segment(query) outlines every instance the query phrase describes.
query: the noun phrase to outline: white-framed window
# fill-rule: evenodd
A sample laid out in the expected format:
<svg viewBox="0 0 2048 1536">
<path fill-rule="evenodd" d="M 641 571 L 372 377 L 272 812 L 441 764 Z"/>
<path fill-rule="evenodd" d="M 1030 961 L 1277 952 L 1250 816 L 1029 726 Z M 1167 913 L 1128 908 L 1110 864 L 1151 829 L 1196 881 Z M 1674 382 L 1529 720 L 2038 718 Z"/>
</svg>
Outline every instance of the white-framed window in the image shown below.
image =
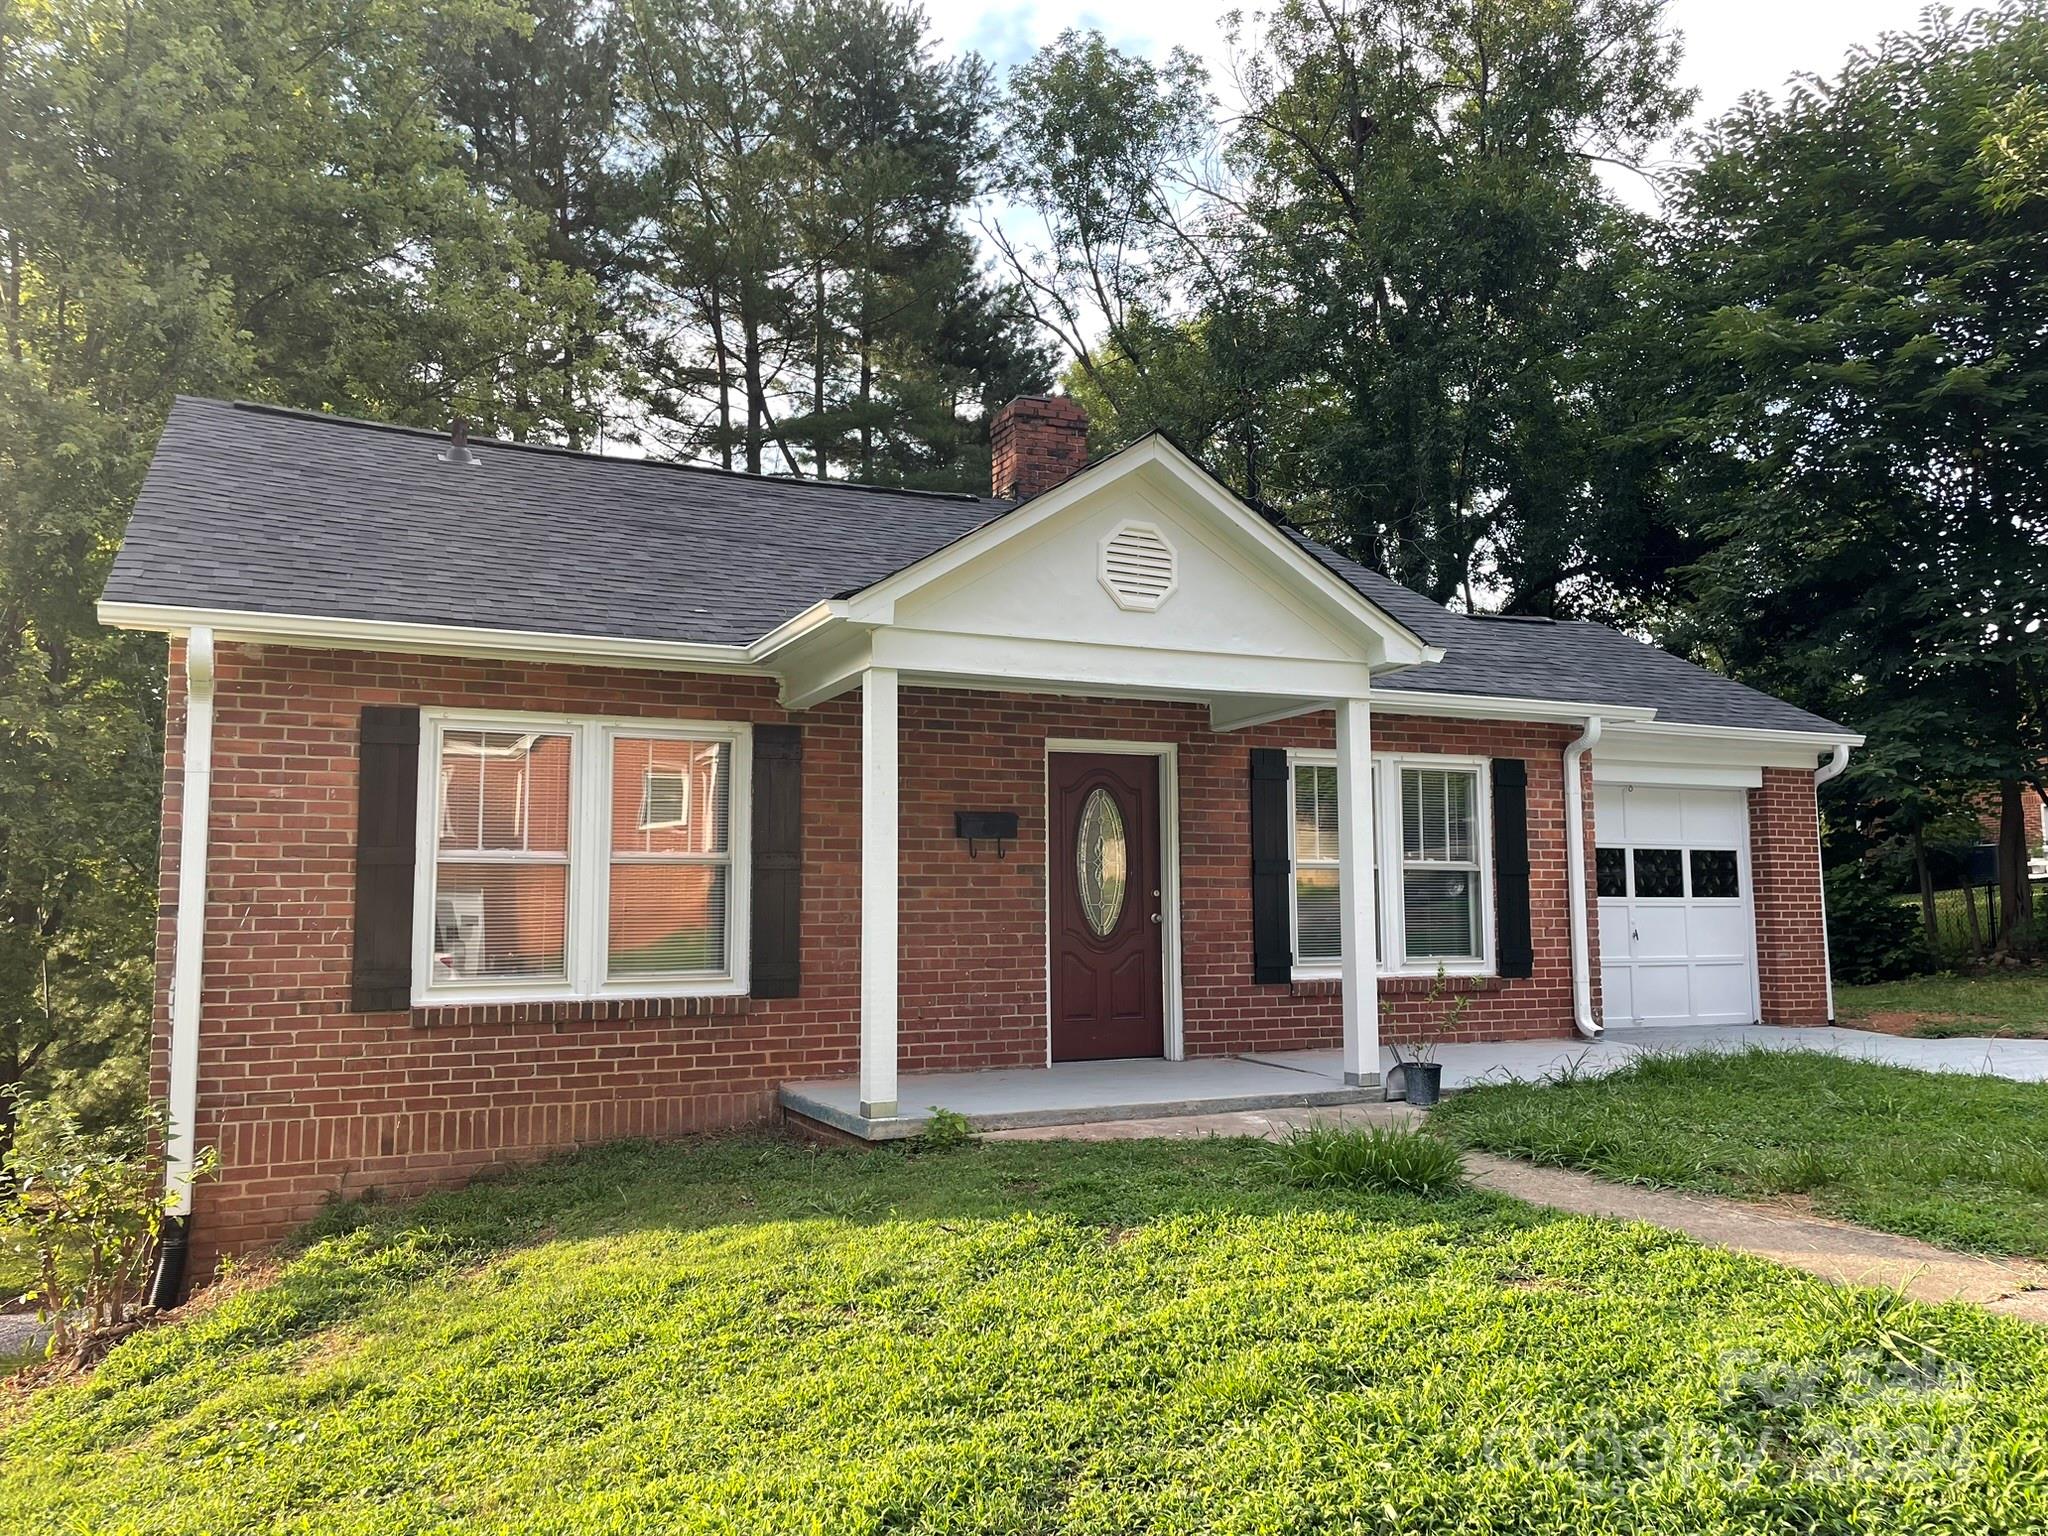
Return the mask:
<svg viewBox="0 0 2048 1536">
<path fill-rule="evenodd" d="M 1382 974 L 1433 974 L 1439 964 L 1451 973 L 1476 974 L 1491 969 L 1491 884 L 1489 811 L 1484 760 L 1392 754 L 1375 756 L 1372 767 L 1375 959 Z M 1291 908 L 1295 976 L 1303 979 L 1337 975 L 1340 969 L 1337 777 L 1336 754 L 1325 751 L 1290 752 L 1294 863 Z"/>
<path fill-rule="evenodd" d="M 1403 764 L 1399 771 L 1402 954 L 1409 965 L 1480 965 L 1486 959 L 1484 890 L 1488 885 L 1482 822 L 1483 783 L 1477 767 Z"/>
<path fill-rule="evenodd" d="M 420 831 L 416 878 L 414 997 L 420 1003 L 734 993 L 746 990 L 747 830 L 750 732 L 746 726 L 430 711 L 423 714 Z"/>
<path fill-rule="evenodd" d="M 1297 753 L 1290 756 L 1294 872 L 1291 888 L 1291 927 L 1296 974 L 1335 976 L 1342 958 L 1339 908 L 1339 860 L 1336 759 L 1333 754 Z M 1376 958 L 1384 954 L 1376 923 L 1375 942 Z M 1373 764 L 1373 785 L 1377 793 L 1378 763 Z"/>
</svg>

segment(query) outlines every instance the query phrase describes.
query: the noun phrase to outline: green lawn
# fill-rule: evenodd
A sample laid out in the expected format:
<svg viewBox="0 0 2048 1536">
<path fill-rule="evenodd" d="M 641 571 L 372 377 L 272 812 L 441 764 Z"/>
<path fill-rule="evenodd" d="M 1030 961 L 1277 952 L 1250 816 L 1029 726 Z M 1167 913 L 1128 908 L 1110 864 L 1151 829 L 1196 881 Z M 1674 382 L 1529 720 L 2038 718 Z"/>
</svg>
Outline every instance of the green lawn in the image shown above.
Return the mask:
<svg viewBox="0 0 2048 1536">
<path fill-rule="evenodd" d="M 109 1533 L 700 1532 L 1658 1532 L 2018 1530 L 2048 1527 L 2048 1334 L 1965 1307 L 1923 1309 L 1883 1293 L 1847 1291 L 1646 1228 L 1592 1223 L 1469 1192 L 1434 1202 L 1285 1185 L 1271 1149 L 1248 1142 L 990 1145 L 931 1155 L 894 1149 L 821 1153 L 744 1139 L 663 1149 L 613 1148 L 409 1208 L 347 1211 L 273 1283 L 118 1348 L 94 1379 L 0 1411 L 0 1530 Z"/>
<path fill-rule="evenodd" d="M 2048 971 L 2027 970 L 1974 976 L 1944 975 L 1855 987 L 1837 987 L 1837 1015 L 1845 1025 L 1875 1021 L 1919 1036 L 1946 1037 L 1981 1035 L 2048 1037 Z"/>
<path fill-rule="evenodd" d="M 2048 1258 L 2048 1086 L 1957 1074 L 1935 1074 L 1805 1052 L 1755 1051 L 1730 1055 L 1652 1056 L 1605 1078 L 1475 1089 L 1445 1101 L 1431 1125 L 1467 1145 L 1628 1181 L 1747 1196 L 1802 1195 L 1827 1213 L 1956 1248 Z"/>
</svg>

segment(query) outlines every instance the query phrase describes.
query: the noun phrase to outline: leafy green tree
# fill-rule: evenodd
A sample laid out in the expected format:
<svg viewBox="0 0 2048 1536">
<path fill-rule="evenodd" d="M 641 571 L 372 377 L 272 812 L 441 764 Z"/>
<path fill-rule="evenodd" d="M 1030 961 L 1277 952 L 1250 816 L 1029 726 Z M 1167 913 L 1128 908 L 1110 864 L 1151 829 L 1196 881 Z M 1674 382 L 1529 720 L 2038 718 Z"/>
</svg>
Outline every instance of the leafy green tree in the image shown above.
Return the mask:
<svg viewBox="0 0 2048 1536">
<path fill-rule="evenodd" d="M 1038 326 L 1057 342 L 1068 362 L 1068 388 L 1090 408 L 1094 434 L 1111 445 L 1161 425 L 1194 444 L 1207 443 L 1229 411 L 1207 328 L 1192 319 L 1227 292 L 1220 252 L 1211 254 L 1199 190 L 1201 157 L 1214 136 L 1206 74 L 1197 60 L 1176 48 L 1161 65 L 1114 49 L 1098 31 L 1068 31 L 1010 72 L 994 159 L 994 187 L 1006 201 L 982 222 Z"/>
<path fill-rule="evenodd" d="M 470 185 L 509 200 L 541 221 L 536 247 L 559 273 L 588 280 L 590 304 L 571 294 L 567 325 L 544 330 L 533 341 L 558 340 L 562 351 L 553 361 L 567 389 L 592 396 L 564 414 L 563 433 L 570 445 L 581 447 L 587 422 L 603 415 L 604 396 L 616 389 L 624 338 L 636 322 L 642 257 L 634 241 L 639 225 L 654 212 L 645 169 L 619 154 L 623 133 L 623 20 L 613 0 L 527 0 L 496 27 L 479 30 L 459 25 L 438 35 L 429 63 L 442 110 L 459 135 L 460 161 Z M 513 412 L 514 431 L 524 429 L 533 413 L 531 402 L 520 401 Z"/>
<path fill-rule="evenodd" d="M 489 0 L 459 0 L 428 18 L 398 0 L 54 0 L 0 6 L 0 622 L 0 1087 L 62 1088 L 99 1116 L 138 1096 L 151 986 L 163 657 L 161 641 L 101 629 L 92 608 L 164 415 L 175 392 L 235 393 L 437 425 L 460 409 L 499 429 L 553 435 L 579 429 L 591 390 L 559 368 L 566 335 L 588 330 L 589 280 L 549 258 L 537 218 L 468 183 L 456 139 L 431 111 L 426 59 L 437 40 L 504 27 L 509 11 Z"/>
<path fill-rule="evenodd" d="M 1549 610 L 1608 526 L 1643 510 L 1634 484 L 1614 483 L 1603 409 L 1615 403 L 1598 368 L 1603 331 L 1629 320 L 1627 298 L 1642 232 L 1619 211 L 1594 174 L 1601 161 L 1632 163 L 1679 118 L 1689 99 L 1672 82 L 1677 42 L 1662 28 L 1663 0 L 1364 0 L 1335 6 L 1290 0 L 1273 11 L 1239 81 L 1247 106 L 1229 140 L 1256 293 L 1269 296 L 1256 332 L 1272 371 L 1268 493 L 1393 575 L 1440 600 L 1473 599 L 1481 585 L 1504 586 L 1520 606 Z"/>
<path fill-rule="evenodd" d="M 1958 18 L 1931 12 L 1920 28 L 1855 54 L 1833 81 L 1801 83 L 1782 103 L 1752 97 L 1714 126 L 1677 194 L 1685 273 L 1695 286 L 1693 441 L 1729 470 L 1709 525 L 1717 547 L 1696 569 L 1697 624 L 1738 673 L 1857 725 L 1883 747 L 1866 758 L 1862 786 L 1898 804 L 1915 833 L 1961 785 L 1997 783 L 2005 811 L 2000 839 L 2006 939 L 2026 915 L 2019 786 L 2041 783 L 2048 746 L 2048 177 L 2037 91 L 2048 72 L 2048 10 L 2035 0 Z"/>
<path fill-rule="evenodd" d="M 962 215 L 976 187 L 987 103 L 986 69 L 977 59 L 937 59 L 921 11 L 885 0 L 633 0 L 627 36 L 635 149 L 653 164 L 659 208 L 650 278 L 660 321 L 646 350 L 647 433 L 674 452 L 712 454 L 728 467 L 935 484 L 966 484 L 985 460 L 974 380 L 1043 373 L 1040 350 L 1015 322 L 1013 298 L 978 272 Z"/>
</svg>

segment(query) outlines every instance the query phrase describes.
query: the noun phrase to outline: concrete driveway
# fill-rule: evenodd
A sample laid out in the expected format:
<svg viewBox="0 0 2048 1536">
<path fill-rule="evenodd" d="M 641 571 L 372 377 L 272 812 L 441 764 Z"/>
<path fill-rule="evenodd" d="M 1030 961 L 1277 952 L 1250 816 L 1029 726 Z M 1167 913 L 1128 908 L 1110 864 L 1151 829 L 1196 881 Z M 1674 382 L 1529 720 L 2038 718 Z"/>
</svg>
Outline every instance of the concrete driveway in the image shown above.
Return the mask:
<svg viewBox="0 0 2048 1536">
<path fill-rule="evenodd" d="M 1839 1027 L 1791 1028 L 1752 1025 L 1610 1029 L 1600 1041 L 1554 1039 L 1443 1045 L 1438 1050 L 1446 1090 L 1502 1081 L 1536 1081 L 1560 1075 L 1606 1073 L 1647 1052 L 1735 1051 L 1754 1047 L 1822 1052 L 1927 1071 L 1993 1075 L 2017 1081 L 2048 1081 L 2048 1041 L 1992 1038 L 1916 1039 Z M 1340 1052 L 1289 1052 L 1269 1058 L 1255 1053 L 1251 1059 L 1341 1074 Z M 1385 1052 L 1384 1065 L 1392 1066 L 1392 1052 Z"/>
</svg>

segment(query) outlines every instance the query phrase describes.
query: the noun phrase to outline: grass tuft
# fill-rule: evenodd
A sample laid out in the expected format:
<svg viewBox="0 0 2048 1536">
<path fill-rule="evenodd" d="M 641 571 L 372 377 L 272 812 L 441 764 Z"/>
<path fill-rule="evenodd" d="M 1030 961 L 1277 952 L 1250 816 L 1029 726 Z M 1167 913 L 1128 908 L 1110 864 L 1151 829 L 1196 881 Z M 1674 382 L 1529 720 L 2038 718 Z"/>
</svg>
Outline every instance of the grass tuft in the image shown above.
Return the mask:
<svg viewBox="0 0 2048 1536">
<path fill-rule="evenodd" d="M 1428 1196 L 1456 1192 L 1466 1180 L 1457 1146 L 1424 1131 L 1398 1127 L 1347 1128 L 1326 1124 L 1313 1124 L 1296 1129 L 1276 1145 L 1276 1155 L 1290 1181 L 1307 1188 L 1349 1188 Z"/>
</svg>

